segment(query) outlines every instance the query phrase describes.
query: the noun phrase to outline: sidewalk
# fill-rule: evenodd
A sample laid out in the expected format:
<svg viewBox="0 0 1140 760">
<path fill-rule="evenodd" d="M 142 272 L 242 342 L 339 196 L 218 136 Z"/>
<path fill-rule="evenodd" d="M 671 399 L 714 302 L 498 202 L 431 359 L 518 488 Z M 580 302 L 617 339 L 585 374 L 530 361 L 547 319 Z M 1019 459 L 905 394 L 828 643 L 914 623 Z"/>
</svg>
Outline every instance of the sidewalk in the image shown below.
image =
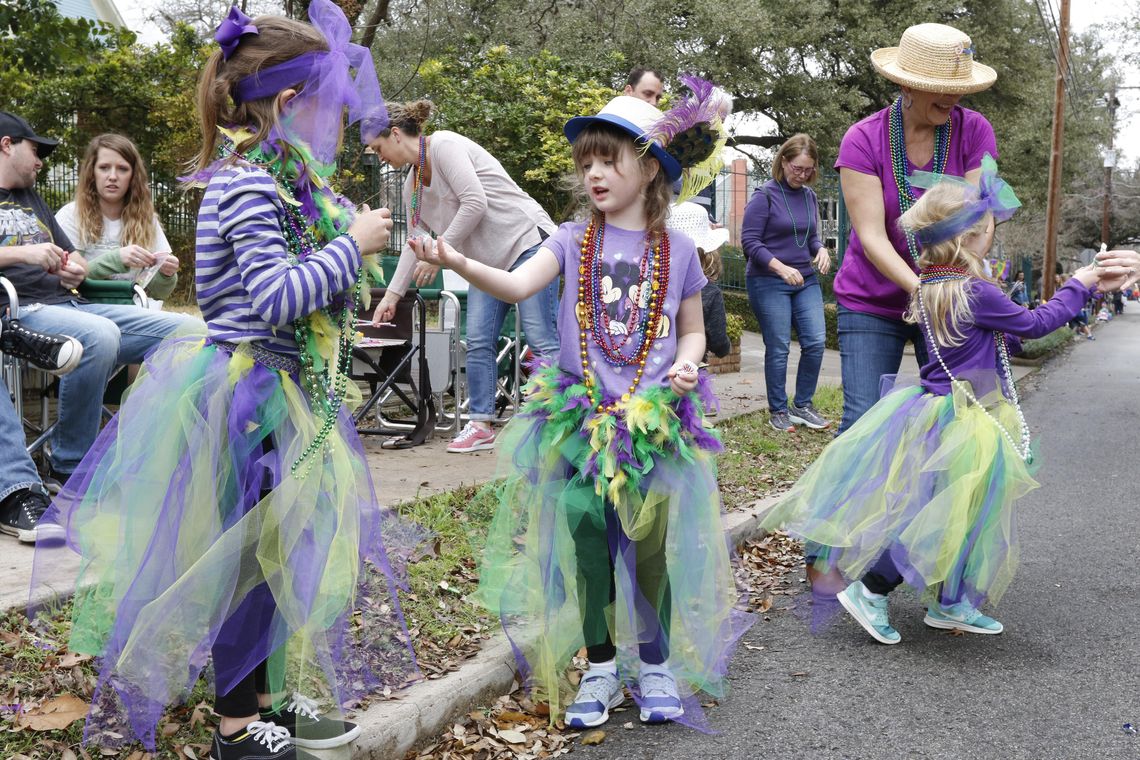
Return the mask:
<svg viewBox="0 0 1140 760">
<path fill-rule="evenodd" d="M 397 758 L 418 740 L 435 734 L 448 726 L 455 716 L 509 691 L 513 676 L 509 650 L 501 636 L 491 639 L 482 652 L 457 671 L 435 681 L 422 682 L 405 691 L 398 699 L 377 703 L 356 718 L 364 728 L 355 750 L 355 757 Z M 380 449 L 381 438 L 365 438 L 365 447 L 382 504 L 393 505 L 419 497 L 452 490 L 466 484 L 485 482 L 493 476 L 496 464 L 495 451 L 450 456 L 445 451 L 449 437 L 443 433 L 419 448 L 391 451 Z M 741 372 L 715 377 L 715 386 L 722 405 L 719 420 L 766 408 L 763 374 L 764 347 L 759 335 L 745 332 L 742 339 Z M 0 590 L 0 609 L 20 608 L 27 603 L 34 551 L 31 547 L 7 541 L 0 562 L 0 570 L 9 581 Z M 734 513 L 728 516 L 726 528 L 737 543 L 751 536 L 761 503 L 750 511 Z M 840 385 L 840 367 L 838 351 L 826 350 L 820 377 L 820 385 Z M 72 579 L 79 566 L 78 556 L 71 558 L 65 567 L 52 568 L 57 577 L 70 569 Z M 798 347 L 793 347 L 787 375 L 792 386 L 798 361 Z M 918 373 L 911 354 L 904 358 L 902 370 Z M 1030 367 L 1013 367 L 1017 379 L 1033 371 Z"/>
</svg>

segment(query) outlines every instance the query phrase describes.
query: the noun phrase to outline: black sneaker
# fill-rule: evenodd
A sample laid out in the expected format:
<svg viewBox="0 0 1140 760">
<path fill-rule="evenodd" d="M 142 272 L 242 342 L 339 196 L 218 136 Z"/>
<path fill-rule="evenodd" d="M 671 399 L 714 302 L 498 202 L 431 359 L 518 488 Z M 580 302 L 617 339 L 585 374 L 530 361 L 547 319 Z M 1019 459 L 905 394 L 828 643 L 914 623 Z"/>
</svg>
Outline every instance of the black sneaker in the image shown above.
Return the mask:
<svg viewBox="0 0 1140 760">
<path fill-rule="evenodd" d="M 19 541 L 26 543 L 35 543 L 38 539 L 63 537 L 63 529 L 58 525 L 42 522 L 41 518 L 50 505 L 50 499 L 41 485 L 37 484 L 28 489 L 17 491 L 7 497 L 0 506 L 0 532 L 17 537 Z"/>
<path fill-rule="evenodd" d="M 226 739 L 216 730 L 209 760 L 318 760 L 308 753 L 298 752 L 290 737 L 288 730 L 271 722 L 254 721 L 235 736 Z"/>
<path fill-rule="evenodd" d="M 73 370 L 79 362 L 83 353 L 82 344 L 75 338 L 68 336 L 40 333 L 23 327 L 18 319 L 0 318 L 0 352 L 26 360 L 54 375 L 63 375 Z"/>
<path fill-rule="evenodd" d="M 288 730 L 296 746 L 312 749 L 328 749 L 348 744 L 360 734 L 362 728 L 355 723 L 322 717 L 317 712 L 319 706 L 316 702 L 298 693 L 294 693 L 292 699 L 277 712 L 261 711 L 261 718 Z"/>
</svg>

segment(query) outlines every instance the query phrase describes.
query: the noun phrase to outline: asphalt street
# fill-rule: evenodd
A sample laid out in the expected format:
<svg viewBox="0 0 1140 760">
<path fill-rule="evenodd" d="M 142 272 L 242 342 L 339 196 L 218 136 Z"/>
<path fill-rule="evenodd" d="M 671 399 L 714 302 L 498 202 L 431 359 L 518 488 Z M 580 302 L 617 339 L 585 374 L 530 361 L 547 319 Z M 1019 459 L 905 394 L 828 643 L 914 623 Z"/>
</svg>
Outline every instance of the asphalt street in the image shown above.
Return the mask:
<svg viewBox="0 0 1140 760">
<path fill-rule="evenodd" d="M 907 591 L 891 595 L 891 619 L 904 639 L 890 648 L 876 643 L 846 618 L 815 637 L 789 607 L 807 603 L 806 594 L 782 602 L 744 638 L 756 649 L 740 648 L 731 669 L 731 693 L 708 713 L 717 735 L 706 735 L 677 725 L 641 726 L 632 710 L 619 713 L 607 726 L 603 744 L 575 749 L 584 759 L 809 758 L 961 758 L 1059 760 L 1140 757 L 1140 738 L 1122 732 L 1123 723 L 1140 724 L 1140 385 L 1140 304 L 1128 303 L 1129 312 L 1099 329 L 1096 342 L 1081 342 L 1034 377 L 1023 409 L 1040 447 L 1039 488 L 1017 503 L 1021 552 L 1019 573 L 994 614 L 1007 626 L 1002 636 L 954 635 L 925 628 L 918 599 Z"/>
</svg>

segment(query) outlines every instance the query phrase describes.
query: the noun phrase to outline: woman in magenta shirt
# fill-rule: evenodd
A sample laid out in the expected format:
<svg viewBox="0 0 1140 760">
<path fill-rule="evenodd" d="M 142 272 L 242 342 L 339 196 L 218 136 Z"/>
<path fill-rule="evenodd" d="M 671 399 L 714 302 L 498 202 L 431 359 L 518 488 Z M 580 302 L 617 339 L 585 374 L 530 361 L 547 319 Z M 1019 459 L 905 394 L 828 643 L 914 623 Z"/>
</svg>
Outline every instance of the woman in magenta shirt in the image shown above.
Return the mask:
<svg viewBox="0 0 1140 760">
<path fill-rule="evenodd" d="M 973 61 L 974 47 L 968 35 L 942 24 L 920 24 L 906 29 L 897 48 L 883 48 L 872 53 L 872 62 L 879 74 L 901 85 L 901 94 L 892 105 L 852 125 L 843 138 L 835 165 L 851 222 L 850 240 L 835 280 L 844 404 L 839 433 L 847 429 L 879 399 L 880 376 L 898 372 L 906 342 L 913 343 L 919 367 L 929 361 L 918 327 L 902 322 L 909 295 L 918 284 L 917 268 L 918 246 L 898 228 L 898 218 L 922 193 L 908 182 L 914 170 L 961 176 L 977 184 L 984 154 L 998 155 L 993 128 L 983 115 L 957 105 L 962 95 L 986 90 L 997 78 L 993 69 Z"/>
</svg>

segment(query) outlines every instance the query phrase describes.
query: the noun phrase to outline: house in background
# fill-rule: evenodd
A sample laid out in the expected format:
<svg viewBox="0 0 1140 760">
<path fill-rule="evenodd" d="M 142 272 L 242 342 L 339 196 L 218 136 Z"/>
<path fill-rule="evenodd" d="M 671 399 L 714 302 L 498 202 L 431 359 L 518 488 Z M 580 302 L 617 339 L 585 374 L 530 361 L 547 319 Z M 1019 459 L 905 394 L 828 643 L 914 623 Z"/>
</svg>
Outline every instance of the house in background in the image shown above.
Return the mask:
<svg viewBox="0 0 1140 760">
<path fill-rule="evenodd" d="M 126 27 L 124 20 L 113 0 L 55 0 L 60 12 L 64 17 L 75 18 L 83 18 L 95 21 L 102 21 L 120 28 Z"/>
</svg>

